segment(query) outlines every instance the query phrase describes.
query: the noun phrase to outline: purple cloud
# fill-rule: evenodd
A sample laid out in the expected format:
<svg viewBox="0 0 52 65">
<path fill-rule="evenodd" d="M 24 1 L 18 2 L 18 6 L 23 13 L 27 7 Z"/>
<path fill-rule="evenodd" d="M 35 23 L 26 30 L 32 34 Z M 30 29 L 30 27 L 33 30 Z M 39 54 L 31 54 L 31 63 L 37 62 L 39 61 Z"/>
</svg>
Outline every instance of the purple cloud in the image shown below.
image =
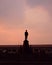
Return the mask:
<svg viewBox="0 0 52 65">
<path fill-rule="evenodd" d="M 52 5 L 52 0 L 26 0 L 28 5 L 32 6 L 31 7 L 39 5 L 46 5 L 44 6 L 48 5 Z"/>
<path fill-rule="evenodd" d="M 26 0 L 27 5 L 32 8 L 33 8 L 40 5 L 41 6 L 42 6 L 48 10 L 51 16 L 52 16 L 52 0 Z"/>
<path fill-rule="evenodd" d="M 24 5 L 23 0 L 0 0 L 0 18 L 4 18 L 8 20 L 10 22 L 5 22 L 10 24 L 13 23 L 11 20 L 17 20 L 17 24 L 22 22 L 24 15 Z M 18 22 L 18 19 L 22 21 Z M 2 23 L 4 23 L 3 21 Z"/>
</svg>

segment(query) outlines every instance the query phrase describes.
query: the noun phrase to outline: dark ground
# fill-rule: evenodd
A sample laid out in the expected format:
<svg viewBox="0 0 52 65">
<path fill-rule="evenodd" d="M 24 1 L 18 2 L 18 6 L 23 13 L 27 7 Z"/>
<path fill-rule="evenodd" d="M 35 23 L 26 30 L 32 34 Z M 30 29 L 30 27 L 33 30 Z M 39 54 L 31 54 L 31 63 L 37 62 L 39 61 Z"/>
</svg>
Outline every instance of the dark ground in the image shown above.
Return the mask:
<svg viewBox="0 0 52 65">
<path fill-rule="evenodd" d="M 38 45 L 30 46 L 27 48 L 28 47 L 24 48 L 23 46 L 17 46 L 13 45 L 15 46 L 0 46 L 0 65 L 52 65 L 52 45 Z"/>
</svg>

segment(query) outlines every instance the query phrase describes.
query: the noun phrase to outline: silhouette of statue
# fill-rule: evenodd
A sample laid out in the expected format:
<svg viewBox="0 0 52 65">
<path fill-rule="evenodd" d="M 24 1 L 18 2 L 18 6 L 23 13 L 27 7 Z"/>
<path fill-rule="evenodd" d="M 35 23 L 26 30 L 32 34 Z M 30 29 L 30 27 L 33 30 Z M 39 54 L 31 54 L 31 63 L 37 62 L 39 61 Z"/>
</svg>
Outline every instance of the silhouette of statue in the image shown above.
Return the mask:
<svg viewBox="0 0 52 65">
<path fill-rule="evenodd" d="M 25 39 L 26 41 L 28 37 L 28 33 L 26 29 L 25 34 Z"/>
<path fill-rule="evenodd" d="M 26 29 L 25 34 L 25 39 L 23 43 L 23 52 L 26 54 L 30 53 L 29 52 L 29 41 L 27 40 L 28 36 L 28 33 Z"/>
</svg>

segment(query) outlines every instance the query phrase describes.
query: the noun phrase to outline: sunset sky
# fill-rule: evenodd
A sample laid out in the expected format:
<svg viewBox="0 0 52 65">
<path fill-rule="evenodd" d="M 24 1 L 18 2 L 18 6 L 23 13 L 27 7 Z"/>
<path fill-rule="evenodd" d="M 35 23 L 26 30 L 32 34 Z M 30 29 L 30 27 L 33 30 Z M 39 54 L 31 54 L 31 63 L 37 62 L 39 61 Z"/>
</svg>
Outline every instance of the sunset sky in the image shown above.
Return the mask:
<svg viewBox="0 0 52 65">
<path fill-rule="evenodd" d="M 24 33 L 26 29 L 28 30 L 29 34 L 28 41 L 29 39 L 29 44 L 35 44 L 33 45 L 38 44 L 52 44 L 52 0 L 0 0 L 0 45 L 7 45 L 5 44 L 10 45 L 18 45 L 23 44 L 24 38 Z"/>
</svg>

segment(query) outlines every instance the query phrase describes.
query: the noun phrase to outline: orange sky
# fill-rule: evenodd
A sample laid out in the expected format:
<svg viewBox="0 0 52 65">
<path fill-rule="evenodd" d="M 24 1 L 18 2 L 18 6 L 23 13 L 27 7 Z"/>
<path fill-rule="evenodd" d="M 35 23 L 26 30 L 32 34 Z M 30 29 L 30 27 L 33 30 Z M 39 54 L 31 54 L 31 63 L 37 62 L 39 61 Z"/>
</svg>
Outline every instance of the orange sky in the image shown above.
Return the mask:
<svg viewBox="0 0 52 65">
<path fill-rule="evenodd" d="M 15 45 L 13 44 L 17 45 L 16 44 L 18 45 L 23 44 L 24 38 L 24 33 L 26 29 L 28 30 L 29 34 L 28 41 L 29 39 L 30 44 L 35 44 L 33 45 L 38 44 L 52 44 L 52 0 L 45 0 L 47 1 L 43 0 L 36 0 L 38 1 L 34 0 L 30 1 L 32 0 L 12 0 L 14 1 L 10 0 L 11 1 L 7 0 L 4 0 L 6 1 L 2 0 L 0 4 L 0 11 L 1 9 L 0 14 L 0 45 L 7 45 L 5 44 L 10 45 Z"/>
</svg>

